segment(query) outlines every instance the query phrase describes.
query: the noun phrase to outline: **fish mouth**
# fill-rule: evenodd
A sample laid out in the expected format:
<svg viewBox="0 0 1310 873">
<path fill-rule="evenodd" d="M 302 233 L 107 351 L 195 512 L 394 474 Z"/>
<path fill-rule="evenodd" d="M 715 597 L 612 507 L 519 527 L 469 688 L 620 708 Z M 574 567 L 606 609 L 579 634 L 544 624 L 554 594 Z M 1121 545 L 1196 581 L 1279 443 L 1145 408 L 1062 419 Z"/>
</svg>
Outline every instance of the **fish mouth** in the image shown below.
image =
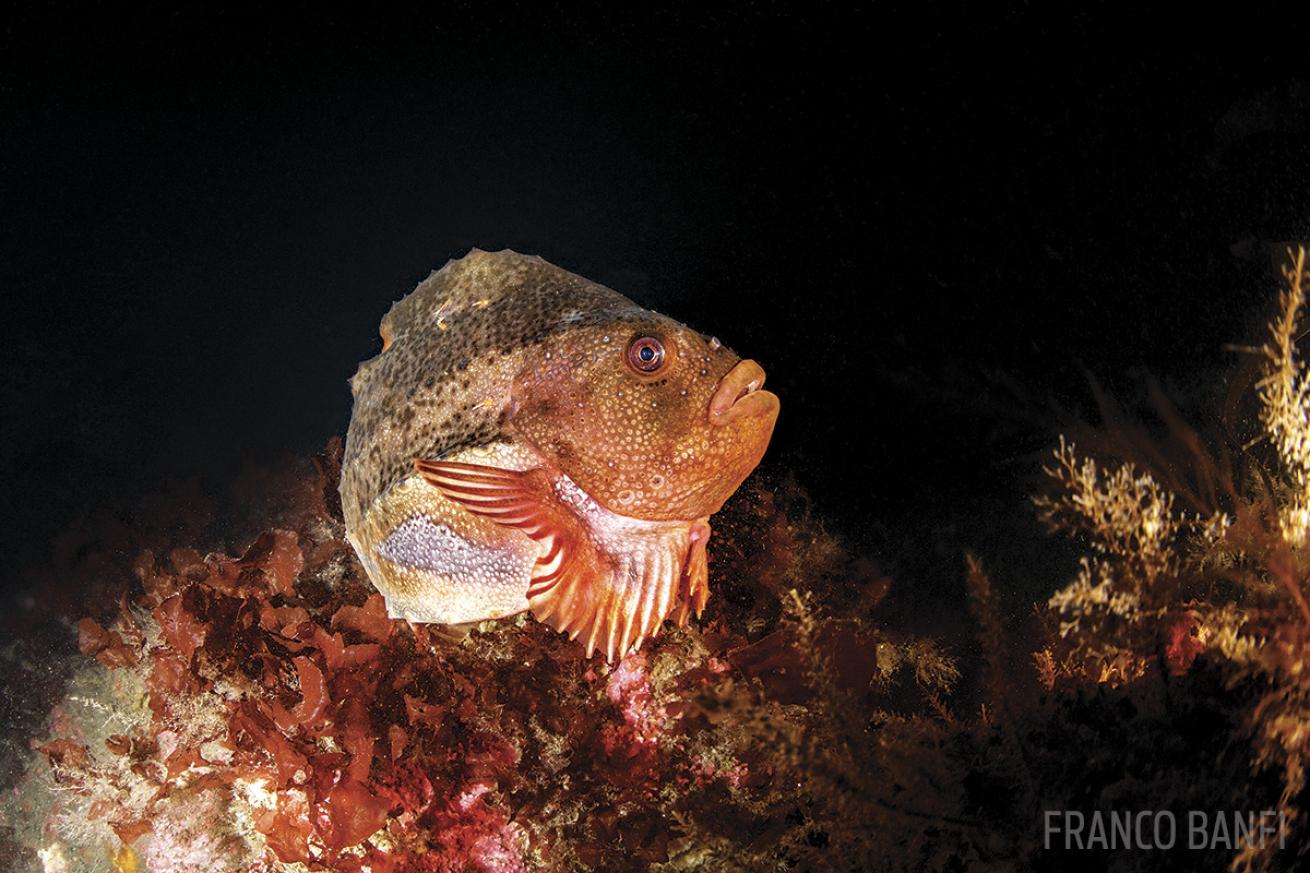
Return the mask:
<svg viewBox="0 0 1310 873">
<path fill-rule="evenodd" d="M 743 418 L 762 416 L 776 417 L 780 405 L 776 394 L 762 389 L 766 376 L 764 369 L 755 360 L 744 360 L 739 362 L 723 377 L 710 401 L 708 415 L 711 425 L 722 426 Z"/>
</svg>

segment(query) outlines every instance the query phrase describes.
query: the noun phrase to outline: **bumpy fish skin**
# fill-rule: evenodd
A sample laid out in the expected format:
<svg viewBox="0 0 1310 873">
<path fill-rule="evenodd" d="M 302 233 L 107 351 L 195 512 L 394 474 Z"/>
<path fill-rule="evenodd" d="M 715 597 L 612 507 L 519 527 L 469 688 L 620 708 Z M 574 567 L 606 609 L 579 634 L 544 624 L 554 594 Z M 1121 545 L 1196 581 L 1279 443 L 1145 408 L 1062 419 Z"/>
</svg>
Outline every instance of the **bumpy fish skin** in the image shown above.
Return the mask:
<svg viewBox="0 0 1310 873">
<path fill-rule="evenodd" d="M 612 659 L 640 645 L 676 609 L 679 622 L 702 608 L 708 595 L 705 544 L 709 537 L 708 517 L 760 460 L 776 418 L 777 398 L 759 389 L 764 372 L 717 343 L 606 288 L 528 255 L 475 251 L 437 271 L 391 309 L 382 321 L 383 353 L 362 364 L 351 382 L 355 403 L 346 443 L 341 488 L 348 537 L 393 616 L 424 622 L 463 623 L 526 610 Z M 658 336 L 668 357 L 660 371 L 646 375 L 623 363 L 633 338 Z"/>
<path fill-rule="evenodd" d="M 348 527 L 357 524 L 373 501 L 389 487 L 412 472 L 415 457 L 446 457 L 461 449 L 504 441 L 504 408 L 511 384 L 529 348 L 570 327 L 639 318 L 645 311 L 618 293 L 533 257 L 510 252 L 490 253 L 476 250 L 436 271 L 392 307 L 381 322 L 385 353 L 361 364 L 351 383 L 355 403 L 347 438 L 341 488 Z"/>
</svg>

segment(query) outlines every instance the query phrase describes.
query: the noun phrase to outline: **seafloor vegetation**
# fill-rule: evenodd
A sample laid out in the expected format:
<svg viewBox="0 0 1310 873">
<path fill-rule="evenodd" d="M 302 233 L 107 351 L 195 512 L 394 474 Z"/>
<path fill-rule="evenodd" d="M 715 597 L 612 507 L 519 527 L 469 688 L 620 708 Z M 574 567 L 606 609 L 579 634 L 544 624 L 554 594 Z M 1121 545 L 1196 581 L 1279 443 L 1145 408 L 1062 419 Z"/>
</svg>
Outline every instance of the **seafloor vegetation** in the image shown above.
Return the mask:
<svg viewBox="0 0 1310 873">
<path fill-rule="evenodd" d="M 1073 580 L 1051 580 L 1049 600 L 1034 607 L 1041 636 L 1031 646 L 998 606 L 982 549 L 959 560 L 976 634 L 967 650 L 888 629 L 879 617 L 892 580 L 826 530 L 794 483 L 751 480 L 718 518 L 712 572 L 716 591 L 704 619 L 609 667 L 527 618 L 485 624 L 462 641 L 388 620 L 344 541 L 335 497 L 340 451 L 335 442 L 313 462 L 253 474 L 235 488 L 242 519 L 215 517 L 213 503 L 193 493 L 148 505 L 130 522 L 73 531 L 59 544 L 50 590 L 78 591 L 77 654 L 52 662 L 31 640 L 10 649 L 10 721 L 27 720 L 38 738 L 10 747 L 3 852 L 18 869 L 151 871 L 328 870 L 357 871 L 692 870 L 1289 869 L 1302 864 L 1310 830 L 1310 585 L 1310 377 L 1296 353 L 1307 293 L 1306 252 L 1290 252 L 1283 289 L 1250 391 L 1232 393 L 1221 434 L 1194 430 L 1159 396 L 1154 427 L 1133 424 L 1106 401 L 1101 424 L 1055 449 L 1035 511 L 1053 531 L 1072 535 L 1084 554 Z M 1114 851 L 1044 846 L 1045 811 L 1115 812 L 1144 810 L 1274 812 L 1274 838 L 1239 840 L 1208 831 L 1212 845 Z M 198 544 L 211 530 L 246 531 L 242 549 L 204 553 Z"/>
</svg>

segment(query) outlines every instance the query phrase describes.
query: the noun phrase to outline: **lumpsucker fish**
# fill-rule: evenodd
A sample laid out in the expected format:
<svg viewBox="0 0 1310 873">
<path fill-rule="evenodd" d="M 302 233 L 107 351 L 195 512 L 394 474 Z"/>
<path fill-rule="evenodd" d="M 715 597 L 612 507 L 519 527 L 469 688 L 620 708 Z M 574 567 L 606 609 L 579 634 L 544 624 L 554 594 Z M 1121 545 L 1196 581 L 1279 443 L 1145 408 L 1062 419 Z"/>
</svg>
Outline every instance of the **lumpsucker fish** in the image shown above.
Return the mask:
<svg viewBox="0 0 1310 873">
<path fill-rule="evenodd" d="M 535 256 L 475 250 L 430 275 L 381 319 L 382 352 L 361 364 L 351 382 L 355 402 L 347 436 L 340 489 L 348 539 L 394 619 L 460 626 L 530 610 L 533 616 L 613 660 L 639 648 L 671 617 L 684 626 L 692 612 L 699 618 L 707 602 L 709 519 L 757 466 L 767 448 L 779 410 L 779 398 L 763 388 L 765 371 L 712 338 Z"/>
</svg>

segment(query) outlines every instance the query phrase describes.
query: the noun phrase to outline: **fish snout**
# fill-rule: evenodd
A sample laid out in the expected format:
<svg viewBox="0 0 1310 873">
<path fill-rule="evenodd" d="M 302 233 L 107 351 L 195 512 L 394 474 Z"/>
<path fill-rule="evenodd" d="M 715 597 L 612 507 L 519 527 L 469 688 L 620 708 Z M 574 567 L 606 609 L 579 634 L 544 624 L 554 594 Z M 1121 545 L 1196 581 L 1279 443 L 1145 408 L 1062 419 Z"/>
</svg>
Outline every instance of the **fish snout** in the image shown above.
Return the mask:
<svg viewBox="0 0 1310 873">
<path fill-rule="evenodd" d="M 709 403 L 708 416 L 710 423 L 715 426 L 722 426 L 743 418 L 761 416 L 776 418 L 780 404 L 777 395 L 762 389 L 766 376 L 764 369 L 755 360 L 741 360 L 722 378 Z"/>
</svg>

